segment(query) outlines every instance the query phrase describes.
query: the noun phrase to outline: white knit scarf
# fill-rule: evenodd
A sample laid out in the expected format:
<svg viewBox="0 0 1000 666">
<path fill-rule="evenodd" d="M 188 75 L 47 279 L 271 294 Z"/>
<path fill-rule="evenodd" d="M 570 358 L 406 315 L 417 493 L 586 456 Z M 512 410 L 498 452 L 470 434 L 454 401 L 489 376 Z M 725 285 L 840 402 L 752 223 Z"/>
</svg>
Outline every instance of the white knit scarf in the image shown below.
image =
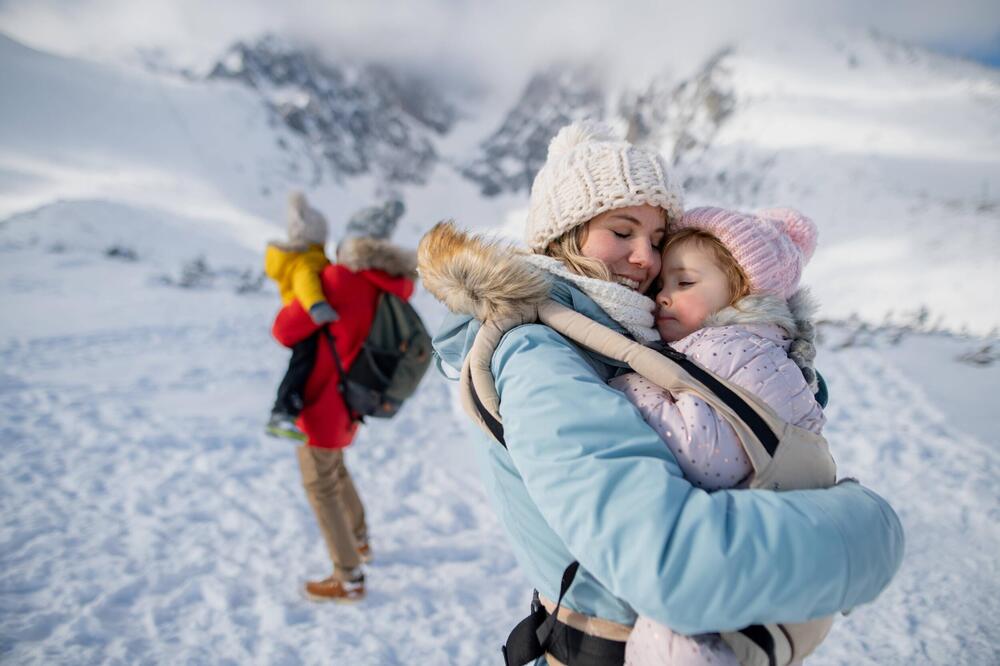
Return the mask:
<svg viewBox="0 0 1000 666">
<path fill-rule="evenodd" d="M 654 316 L 655 302 L 639 292 L 614 282 L 582 276 L 567 269 L 561 261 L 549 256 L 537 254 L 528 254 L 524 257 L 529 263 L 550 273 L 573 283 L 591 298 L 613 319 L 624 327 L 638 342 L 645 343 L 657 341 L 661 338 L 654 326 L 655 321 Z"/>
</svg>

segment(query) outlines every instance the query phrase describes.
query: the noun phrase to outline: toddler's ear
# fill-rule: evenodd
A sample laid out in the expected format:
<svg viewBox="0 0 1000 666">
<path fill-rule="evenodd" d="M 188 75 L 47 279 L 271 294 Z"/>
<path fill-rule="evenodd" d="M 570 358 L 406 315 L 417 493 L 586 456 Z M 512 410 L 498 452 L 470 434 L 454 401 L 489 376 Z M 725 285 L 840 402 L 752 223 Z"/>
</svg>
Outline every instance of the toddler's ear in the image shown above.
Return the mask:
<svg viewBox="0 0 1000 666">
<path fill-rule="evenodd" d="M 809 260 L 814 252 L 817 240 L 818 230 L 814 222 L 797 210 L 790 208 L 770 208 L 757 211 L 758 216 L 777 222 L 803 254 L 803 263 Z"/>
</svg>

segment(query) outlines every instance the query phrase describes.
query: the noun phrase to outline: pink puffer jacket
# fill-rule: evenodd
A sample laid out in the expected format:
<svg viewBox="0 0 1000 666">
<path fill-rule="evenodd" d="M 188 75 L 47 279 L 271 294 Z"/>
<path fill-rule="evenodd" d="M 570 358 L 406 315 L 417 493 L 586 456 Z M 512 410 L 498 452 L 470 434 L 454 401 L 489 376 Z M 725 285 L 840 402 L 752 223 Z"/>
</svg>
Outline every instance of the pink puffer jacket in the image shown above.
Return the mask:
<svg viewBox="0 0 1000 666">
<path fill-rule="evenodd" d="M 671 345 L 712 372 L 741 386 L 763 399 L 784 420 L 817 433 L 821 431 L 826 419 L 800 367 L 788 354 L 794 338 L 801 338 L 804 329 L 812 330 L 804 323 L 808 313 L 793 312 L 785 300 L 769 296 L 751 296 L 740 301 L 735 308 L 726 308 L 710 318 L 705 327 Z M 752 468 L 731 426 L 697 395 L 689 393 L 671 395 L 635 373 L 612 380 L 612 386 L 623 391 L 672 450 L 686 478 L 697 486 L 710 490 L 737 486 L 750 474 Z M 801 308 L 810 307 L 803 299 Z"/>
</svg>

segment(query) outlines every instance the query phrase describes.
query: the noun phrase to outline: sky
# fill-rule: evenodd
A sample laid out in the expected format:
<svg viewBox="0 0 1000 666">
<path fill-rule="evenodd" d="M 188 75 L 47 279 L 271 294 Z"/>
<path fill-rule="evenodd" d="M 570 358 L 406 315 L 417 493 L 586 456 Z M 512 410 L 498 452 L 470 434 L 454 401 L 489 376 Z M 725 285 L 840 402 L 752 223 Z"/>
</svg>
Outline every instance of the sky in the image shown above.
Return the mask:
<svg viewBox="0 0 1000 666">
<path fill-rule="evenodd" d="M 657 73 L 663 62 L 673 62 L 679 71 L 695 66 L 720 47 L 747 36 L 790 41 L 817 30 L 874 29 L 887 36 L 1000 66 L 1000 3 L 995 0 L 957 0 L 952 2 L 843 0 L 836 2 L 807 2 L 788 0 L 669 2 L 634 0 L 613 3 L 575 0 L 508 0 L 504 2 L 461 2 L 457 0 L 392 0 L 364 3 L 339 0 L 301 0 L 278 4 L 267 0 L 143 0 L 0 0 L 0 30 L 30 45 L 58 53 L 102 59 L 135 59 L 137 51 L 162 50 L 171 65 L 205 71 L 232 42 L 272 32 L 315 45 L 333 57 L 367 59 L 406 64 L 458 77 L 490 77 L 493 88 L 507 79 L 519 86 L 520 77 L 551 61 L 588 57 L 614 69 L 616 74 L 641 78 Z"/>
</svg>

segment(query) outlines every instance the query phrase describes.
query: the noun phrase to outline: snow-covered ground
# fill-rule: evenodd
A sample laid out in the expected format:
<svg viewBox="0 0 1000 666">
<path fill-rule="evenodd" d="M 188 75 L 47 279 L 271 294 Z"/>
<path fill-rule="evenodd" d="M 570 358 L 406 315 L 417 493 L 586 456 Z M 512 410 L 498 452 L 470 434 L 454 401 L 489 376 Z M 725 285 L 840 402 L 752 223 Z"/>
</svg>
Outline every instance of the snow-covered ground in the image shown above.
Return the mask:
<svg viewBox="0 0 1000 666">
<path fill-rule="evenodd" d="M 291 447 L 261 435 L 261 425 L 287 356 L 267 335 L 277 296 L 269 289 L 239 295 L 221 275 L 214 285 L 189 290 L 160 283 L 152 260 L 122 261 L 78 242 L 89 231 L 85 221 L 47 234 L 44 242 L 8 240 L 35 220 L 5 224 L 0 234 L 0 302 L 6 315 L 0 345 L 0 425 L 3 520 L 0 529 L 0 657 L 7 663 L 343 663 L 347 664 L 494 663 L 503 634 L 524 609 L 528 591 L 479 487 L 461 415 L 454 409 L 447 382 L 434 374 L 398 419 L 366 427 L 347 458 L 368 506 L 377 558 L 370 572 L 370 597 L 357 607 L 315 605 L 298 593 L 304 577 L 326 574 L 325 552 L 302 491 Z M 976 342 L 926 334 L 838 349 L 847 331 L 832 328 L 819 358 L 832 390 L 828 433 L 843 473 L 856 475 L 891 499 L 908 531 L 907 559 L 898 578 L 882 598 L 839 622 L 813 663 L 988 663 L 995 661 L 1000 633 L 996 627 L 1000 505 L 995 437 L 995 390 L 1000 384 L 1000 366 L 977 367 L 954 360 Z M 416 303 L 431 323 L 441 315 L 440 307 L 423 293 Z"/>
<path fill-rule="evenodd" d="M 0 107 L 0 526 L 0 663 L 498 664 L 500 642 L 526 609 L 529 592 L 481 490 L 465 425 L 446 381 L 433 374 L 396 420 L 368 425 L 347 456 L 367 507 L 376 555 L 366 601 L 355 606 L 317 605 L 299 595 L 303 579 L 328 574 L 325 552 L 303 493 L 291 447 L 260 432 L 288 355 L 268 335 L 278 296 L 270 284 L 254 289 L 263 239 L 279 235 L 284 190 L 296 182 L 257 102 L 230 85 L 200 86 L 39 54 L 0 36 L 0 87 L 19 92 Z M 811 664 L 987 664 L 1000 662 L 1000 565 L 1000 477 L 996 433 L 1000 362 L 979 366 L 955 360 L 989 341 L 937 334 L 853 336 L 851 326 L 829 326 L 818 363 L 831 387 L 828 434 L 842 474 L 856 476 L 891 499 L 907 529 L 907 555 L 898 578 L 880 599 L 840 620 Z M 430 187 L 406 192 L 409 211 L 398 239 L 412 245 L 430 223 L 447 214 L 480 228 L 498 224 L 516 201 L 480 200 L 469 183 L 446 171 Z M 358 181 L 309 192 L 334 221 L 365 201 L 371 184 Z M 883 276 L 862 260 L 872 246 L 859 239 L 857 249 L 840 248 L 845 264 L 816 255 L 831 273 L 847 266 L 877 287 Z M 952 291 L 956 324 L 962 309 L 995 309 L 991 291 L 980 285 Z M 976 236 L 956 225 L 960 248 L 977 245 L 977 267 L 997 254 L 995 226 Z M 853 196 L 890 198 L 884 179 L 873 183 L 848 169 L 835 177 L 868 183 Z M 415 302 L 432 328 L 444 310 L 423 291 Z M 893 280 L 925 279 L 909 258 L 893 266 Z M 885 203 L 897 241 L 901 203 Z M 134 129 L 140 112 L 156 135 Z M 929 247 L 953 237 L 919 235 Z M 95 122 L 92 116 L 115 111 L 108 124 Z M 993 219 L 970 211 L 974 223 Z"/>
</svg>

